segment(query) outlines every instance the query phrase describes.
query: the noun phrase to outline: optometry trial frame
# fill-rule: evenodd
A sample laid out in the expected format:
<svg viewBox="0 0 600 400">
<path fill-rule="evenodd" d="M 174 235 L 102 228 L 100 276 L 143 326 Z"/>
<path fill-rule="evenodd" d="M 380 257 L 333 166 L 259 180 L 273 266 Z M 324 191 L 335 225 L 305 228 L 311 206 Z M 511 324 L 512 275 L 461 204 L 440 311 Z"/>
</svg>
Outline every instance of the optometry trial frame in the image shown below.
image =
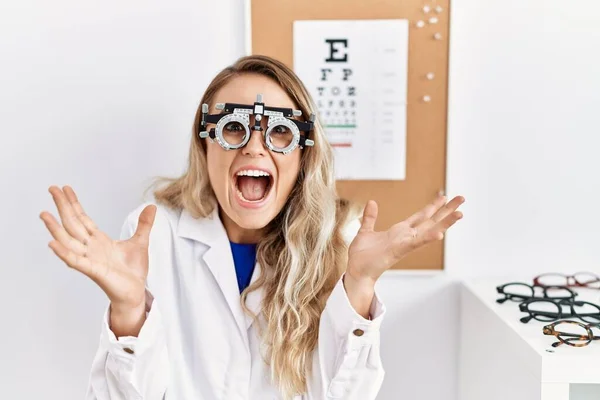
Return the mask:
<svg viewBox="0 0 600 400">
<path fill-rule="evenodd" d="M 202 118 L 201 125 L 204 129 L 210 122 L 217 125 L 209 131 L 204 130 L 199 133 L 200 138 L 209 138 L 217 141 L 224 150 L 234 150 L 242 148 L 248 143 L 252 131 L 263 131 L 261 122 L 264 117 L 268 117 L 266 130 L 264 134 L 264 140 L 266 145 L 271 151 L 284 154 L 288 154 L 298 147 L 314 146 L 314 141 L 308 138 L 314 127 L 315 114 L 311 113 L 309 121 L 299 121 L 292 118 L 302 116 L 302 111 L 289 108 L 270 107 L 265 105 L 262 100 L 262 94 L 258 94 L 256 102 L 252 105 L 229 103 L 219 103 L 215 106 L 217 110 L 222 110 L 221 114 L 208 114 L 209 110 L 208 104 L 202 104 Z M 254 115 L 255 122 L 254 126 L 250 126 L 250 115 Z"/>
</svg>

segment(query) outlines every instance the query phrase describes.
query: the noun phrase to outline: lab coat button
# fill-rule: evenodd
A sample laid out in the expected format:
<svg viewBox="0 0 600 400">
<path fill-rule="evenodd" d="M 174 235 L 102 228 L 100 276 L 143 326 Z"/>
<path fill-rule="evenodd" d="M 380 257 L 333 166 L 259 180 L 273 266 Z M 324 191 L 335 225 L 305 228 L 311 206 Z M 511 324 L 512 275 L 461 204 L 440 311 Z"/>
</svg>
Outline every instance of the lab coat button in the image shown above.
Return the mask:
<svg viewBox="0 0 600 400">
<path fill-rule="evenodd" d="M 354 335 L 359 337 L 363 335 L 364 333 L 365 332 L 361 329 L 355 329 L 353 332 Z"/>
<path fill-rule="evenodd" d="M 134 354 L 134 350 L 130 349 L 132 348 L 126 347 L 122 349 L 124 350 L 124 351 L 130 354 Z"/>
</svg>

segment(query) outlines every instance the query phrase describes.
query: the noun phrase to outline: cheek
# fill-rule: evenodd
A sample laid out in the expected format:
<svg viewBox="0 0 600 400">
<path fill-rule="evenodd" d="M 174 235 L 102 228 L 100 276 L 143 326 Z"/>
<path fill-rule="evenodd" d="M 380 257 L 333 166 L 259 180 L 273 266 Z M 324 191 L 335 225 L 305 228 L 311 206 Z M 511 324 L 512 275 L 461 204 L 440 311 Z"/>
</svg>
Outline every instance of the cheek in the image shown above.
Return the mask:
<svg viewBox="0 0 600 400">
<path fill-rule="evenodd" d="M 222 192 L 227 189 L 229 171 L 231 164 L 230 156 L 220 149 L 216 149 L 212 146 L 208 145 L 207 150 L 207 168 L 210 182 L 216 194 Z"/>
<path fill-rule="evenodd" d="M 218 172 L 218 168 L 215 168 L 215 164 L 217 163 L 217 160 L 215 160 L 215 156 L 214 151 L 210 150 L 210 146 L 207 146 L 206 152 L 207 164 L 207 170 L 210 182 L 214 189 L 216 189 L 214 184 L 217 179 L 218 178 L 214 174 Z"/>
<path fill-rule="evenodd" d="M 284 196 L 287 198 L 296 183 L 300 168 L 300 155 L 295 152 L 286 156 L 280 155 L 276 161 L 279 175 L 279 188 Z"/>
</svg>

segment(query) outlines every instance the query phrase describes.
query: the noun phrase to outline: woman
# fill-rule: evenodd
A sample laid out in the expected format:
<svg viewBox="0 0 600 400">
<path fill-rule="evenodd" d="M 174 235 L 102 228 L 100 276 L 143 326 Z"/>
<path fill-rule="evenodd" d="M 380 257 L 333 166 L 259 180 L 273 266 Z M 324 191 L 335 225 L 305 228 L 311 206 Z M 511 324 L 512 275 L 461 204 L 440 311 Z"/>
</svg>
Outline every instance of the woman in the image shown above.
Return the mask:
<svg viewBox="0 0 600 400">
<path fill-rule="evenodd" d="M 317 120 L 313 130 L 307 129 L 292 151 L 282 152 L 272 145 L 282 135 L 288 134 L 285 127 L 269 130 L 269 120 L 277 117 L 248 115 L 247 123 L 213 123 L 231 114 L 228 104 L 253 105 L 260 103 L 261 93 L 266 109 L 300 109 L 302 114 L 290 112 L 285 123 L 314 127 L 306 120 L 315 106 L 302 83 L 287 66 L 263 55 L 244 57 L 218 74 L 204 93 L 194 124 L 187 172 L 178 179 L 166 179 L 166 185 L 154 191 L 155 204 L 142 204 L 128 216 L 119 241 L 113 241 L 98 229 L 86 214 L 70 186 L 50 188 L 63 226 L 49 212 L 40 215 L 54 239 L 48 246 L 69 266 L 92 278 L 111 300 L 104 317 L 100 347 L 93 363 L 87 399 L 375 399 L 384 376 L 379 354 L 379 327 L 385 310 L 375 294 L 374 284 L 384 271 L 414 249 L 442 238 L 445 231 L 463 216 L 457 209 L 464 199 L 458 196 L 449 202 L 441 196 L 415 215 L 383 232 L 374 231 L 378 207 L 374 201 L 368 202 L 359 223 L 358 214 L 348 202 L 337 199 L 331 149 Z M 240 148 L 226 149 L 228 143 L 241 138 Z"/>
</svg>

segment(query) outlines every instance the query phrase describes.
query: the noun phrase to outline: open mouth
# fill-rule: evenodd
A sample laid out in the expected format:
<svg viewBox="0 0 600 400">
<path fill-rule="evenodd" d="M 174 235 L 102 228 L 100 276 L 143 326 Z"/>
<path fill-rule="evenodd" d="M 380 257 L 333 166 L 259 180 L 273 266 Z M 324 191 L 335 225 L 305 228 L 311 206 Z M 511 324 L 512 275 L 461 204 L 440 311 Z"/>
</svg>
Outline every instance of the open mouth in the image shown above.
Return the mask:
<svg viewBox="0 0 600 400">
<path fill-rule="evenodd" d="M 264 200 L 268 195 L 273 185 L 273 177 L 265 171 L 249 170 L 238 171 L 236 177 L 236 181 L 235 183 L 237 195 L 242 201 L 249 203 L 258 203 Z"/>
</svg>

